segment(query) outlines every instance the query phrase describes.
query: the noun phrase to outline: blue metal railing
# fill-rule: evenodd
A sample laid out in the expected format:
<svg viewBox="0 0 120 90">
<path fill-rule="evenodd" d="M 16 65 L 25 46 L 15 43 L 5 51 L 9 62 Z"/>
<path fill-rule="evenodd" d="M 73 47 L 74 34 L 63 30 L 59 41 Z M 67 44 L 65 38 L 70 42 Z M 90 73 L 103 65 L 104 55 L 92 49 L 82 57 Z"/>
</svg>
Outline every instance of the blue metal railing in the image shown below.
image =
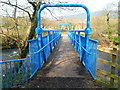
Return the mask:
<svg viewBox="0 0 120 90">
<path fill-rule="evenodd" d="M 78 31 L 74 30 L 76 31 L 72 30 L 74 31 L 68 31 L 68 36 L 70 40 L 71 41 L 73 46 L 78 53 L 79 53 L 80 59 L 80 60 L 88 70 L 94 79 L 96 80 L 96 66 L 97 52 L 98 41 L 91 39 L 89 39 L 89 43 L 88 44 L 89 48 L 87 49 L 86 50 L 85 43 L 85 37 L 81 36 L 80 33 L 81 31 L 80 30 Z M 78 33 L 79 34 L 76 33 L 77 31 Z M 87 57 L 87 61 L 86 58 L 86 56 Z M 86 55 L 87 52 L 87 56 Z"/>
<path fill-rule="evenodd" d="M 28 59 L 26 58 L 22 59 L 20 59 L 14 60 L 4 61 L 0 62 L 0 64 L 2 68 L 2 75 L 1 73 L 2 77 L 2 88 L 10 88 L 14 86 L 17 86 L 21 84 L 28 83 L 28 77 L 29 79 L 28 72 Z"/>
<path fill-rule="evenodd" d="M 61 31 L 59 30 L 44 30 L 44 32 L 48 32 L 48 35 L 41 37 L 41 41 L 38 40 L 38 38 L 31 40 L 29 40 L 29 44 L 30 58 L 30 74 L 31 72 L 30 78 L 32 78 L 37 71 L 37 70 L 41 68 L 44 62 L 47 62 L 49 54 L 51 53 L 49 52 L 52 52 L 54 48 L 56 45 L 56 44 L 60 38 L 61 36 Z M 52 34 L 49 33 L 52 32 Z"/>
<path fill-rule="evenodd" d="M 28 79 L 33 77 L 36 72 L 37 72 L 37 70 L 41 68 L 43 64 L 43 60 L 45 63 L 48 59 L 48 55 L 49 57 L 50 52 L 52 52 L 57 43 L 61 36 L 61 31 L 59 30 L 44 30 L 44 32 L 48 32 L 48 35 L 42 37 L 42 42 L 39 42 L 38 38 L 30 40 L 29 41 L 29 47 L 30 57 L 30 61 L 29 63 L 27 58 L 14 60 L 5 61 L 1 61 L 0 64 L 2 72 L 0 75 L 2 75 L 2 88 L 9 88 L 20 85 L 26 83 L 28 83 Z M 38 43 L 41 43 L 43 47 L 39 48 Z M 51 32 L 53 33 L 50 33 Z"/>
</svg>

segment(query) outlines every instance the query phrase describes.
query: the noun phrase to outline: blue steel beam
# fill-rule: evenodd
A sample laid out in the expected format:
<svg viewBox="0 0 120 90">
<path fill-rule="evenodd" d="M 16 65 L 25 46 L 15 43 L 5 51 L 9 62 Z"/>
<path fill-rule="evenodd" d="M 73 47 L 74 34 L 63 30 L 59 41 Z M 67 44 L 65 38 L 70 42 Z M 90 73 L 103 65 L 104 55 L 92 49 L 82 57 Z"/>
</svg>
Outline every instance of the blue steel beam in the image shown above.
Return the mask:
<svg viewBox="0 0 120 90">
<path fill-rule="evenodd" d="M 42 6 L 38 11 L 38 22 L 36 30 L 36 33 L 40 33 L 38 34 L 42 33 L 43 29 L 42 31 L 41 24 L 41 12 L 44 8 L 49 7 L 80 7 L 84 8 L 87 14 L 87 22 L 86 29 L 85 29 L 87 33 L 89 33 L 88 30 L 92 31 L 90 30 L 92 29 L 88 29 L 90 26 L 90 13 L 88 9 L 85 5 L 79 4 L 46 4 Z"/>
</svg>

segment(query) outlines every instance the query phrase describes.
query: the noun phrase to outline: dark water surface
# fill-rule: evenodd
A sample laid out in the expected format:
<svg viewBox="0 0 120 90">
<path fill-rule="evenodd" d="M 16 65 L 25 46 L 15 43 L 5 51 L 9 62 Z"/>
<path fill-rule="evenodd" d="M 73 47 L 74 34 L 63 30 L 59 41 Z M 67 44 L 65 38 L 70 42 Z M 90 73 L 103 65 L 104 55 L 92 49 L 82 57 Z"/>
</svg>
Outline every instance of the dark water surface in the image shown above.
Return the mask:
<svg viewBox="0 0 120 90">
<path fill-rule="evenodd" d="M 2 50 L 2 59 L 3 61 L 7 60 L 11 60 L 19 58 L 18 57 L 18 49 L 16 48 L 14 49 L 6 49 Z"/>
</svg>

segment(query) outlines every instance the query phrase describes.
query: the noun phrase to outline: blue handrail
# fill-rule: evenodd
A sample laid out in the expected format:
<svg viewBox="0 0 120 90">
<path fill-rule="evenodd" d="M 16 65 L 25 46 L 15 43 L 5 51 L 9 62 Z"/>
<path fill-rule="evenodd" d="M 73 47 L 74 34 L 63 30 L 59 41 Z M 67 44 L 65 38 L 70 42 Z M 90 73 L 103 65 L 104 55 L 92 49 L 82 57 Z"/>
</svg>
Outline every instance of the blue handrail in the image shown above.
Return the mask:
<svg viewBox="0 0 120 90">
<path fill-rule="evenodd" d="M 0 61 L 0 64 L 5 63 L 7 63 L 19 61 L 27 60 L 27 58 L 22 58 L 24 59 L 19 59 L 6 61 Z"/>
<path fill-rule="evenodd" d="M 36 52 L 34 52 L 34 54 L 39 53 L 41 51 L 51 43 L 56 39 L 61 36 L 59 35 L 56 37 L 44 46 L 42 48 Z"/>
</svg>

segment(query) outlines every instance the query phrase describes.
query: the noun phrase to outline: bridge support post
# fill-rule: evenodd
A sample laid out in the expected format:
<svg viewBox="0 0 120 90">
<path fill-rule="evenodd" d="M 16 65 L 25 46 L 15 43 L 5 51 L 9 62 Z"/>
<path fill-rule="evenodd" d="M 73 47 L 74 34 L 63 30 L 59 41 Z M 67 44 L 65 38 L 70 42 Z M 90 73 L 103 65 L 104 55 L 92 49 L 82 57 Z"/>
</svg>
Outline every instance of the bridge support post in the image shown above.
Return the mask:
<svg viewBox="0 0 120 90">
<path fill-rule="evenodd" d="M 88 52 L 89 50 L 89 34 L 85 34 L 85 47 Z M 84 53 L 85 57 L 85 62 L 84 60 L 85 64 L 85 68 L 87 72 L 88 70 L 88 62 L 89 58 L 88 57 L 88 53 L 84 51 L 85 55 Z"/>
<path fill-rule="evenodd" d="M 51 41 L 50 38 L 51 40 L 50 32 L 48 32 L 49 38 L 49 43 Z M 50 46 L 50 52 L 52 52 L 52 49 L 51 42 L 49 46 Z"/>
<path fill-rule="evenodd" d="M 52 39 L 54 39 L 55 35 L 54 31 L 52 31 Z M 55 40 L 53 40 L 53 45 L 55 48 Z"/>
<path fill-rule="evenodd" d="M 80 32 L 78 32 L 78 42 L 80 42 Z M 78 46 L 77 50 L 79 53 L 79 47 L 80 49 L 79 43 Z"/>
<path fill-rule="evenodd" d="M 74 32 L 73 34 L 73 38 L 75 41 L 75 36 L 76 32 Z M 75 48 L 75 42 L 74 40 L 73 45 Z"/>
<path fill-rule="evenodd" d="M 85 47 L 88 52 L 89 52 L 89 35 L 92 33 L 92 29 L 89 27 L 85 29 Z M 84 60 L 85 64 L 85 68 L 87 72 L 89 68 L 90 57 L 89 59 L 89 54 L 86 52 L 84 52 L 85 54 L 84 53 L 85 57 L 85 62 Z"/>
<path fill-rule="evenodd" d="M 38 35 L 38 49 L 39 51 L 42 47 L 42 29 L 38 27 L 36 28 L 36 32 Z M 42 52 L 39 52 L 38 58 L 39 62 L 39 70 L 42 66 L 42 60 L 43 62 Z"/>
<path fill-rule="evenodd" d="M 77 35 L 75 31 L 75 41 L 76 39 L 75 43 L 75 47 L 76 53 L 77 51 L 76 48 L 77 50 L 77 45 L 76 40 L 77 42 Z"/>
</svg>

